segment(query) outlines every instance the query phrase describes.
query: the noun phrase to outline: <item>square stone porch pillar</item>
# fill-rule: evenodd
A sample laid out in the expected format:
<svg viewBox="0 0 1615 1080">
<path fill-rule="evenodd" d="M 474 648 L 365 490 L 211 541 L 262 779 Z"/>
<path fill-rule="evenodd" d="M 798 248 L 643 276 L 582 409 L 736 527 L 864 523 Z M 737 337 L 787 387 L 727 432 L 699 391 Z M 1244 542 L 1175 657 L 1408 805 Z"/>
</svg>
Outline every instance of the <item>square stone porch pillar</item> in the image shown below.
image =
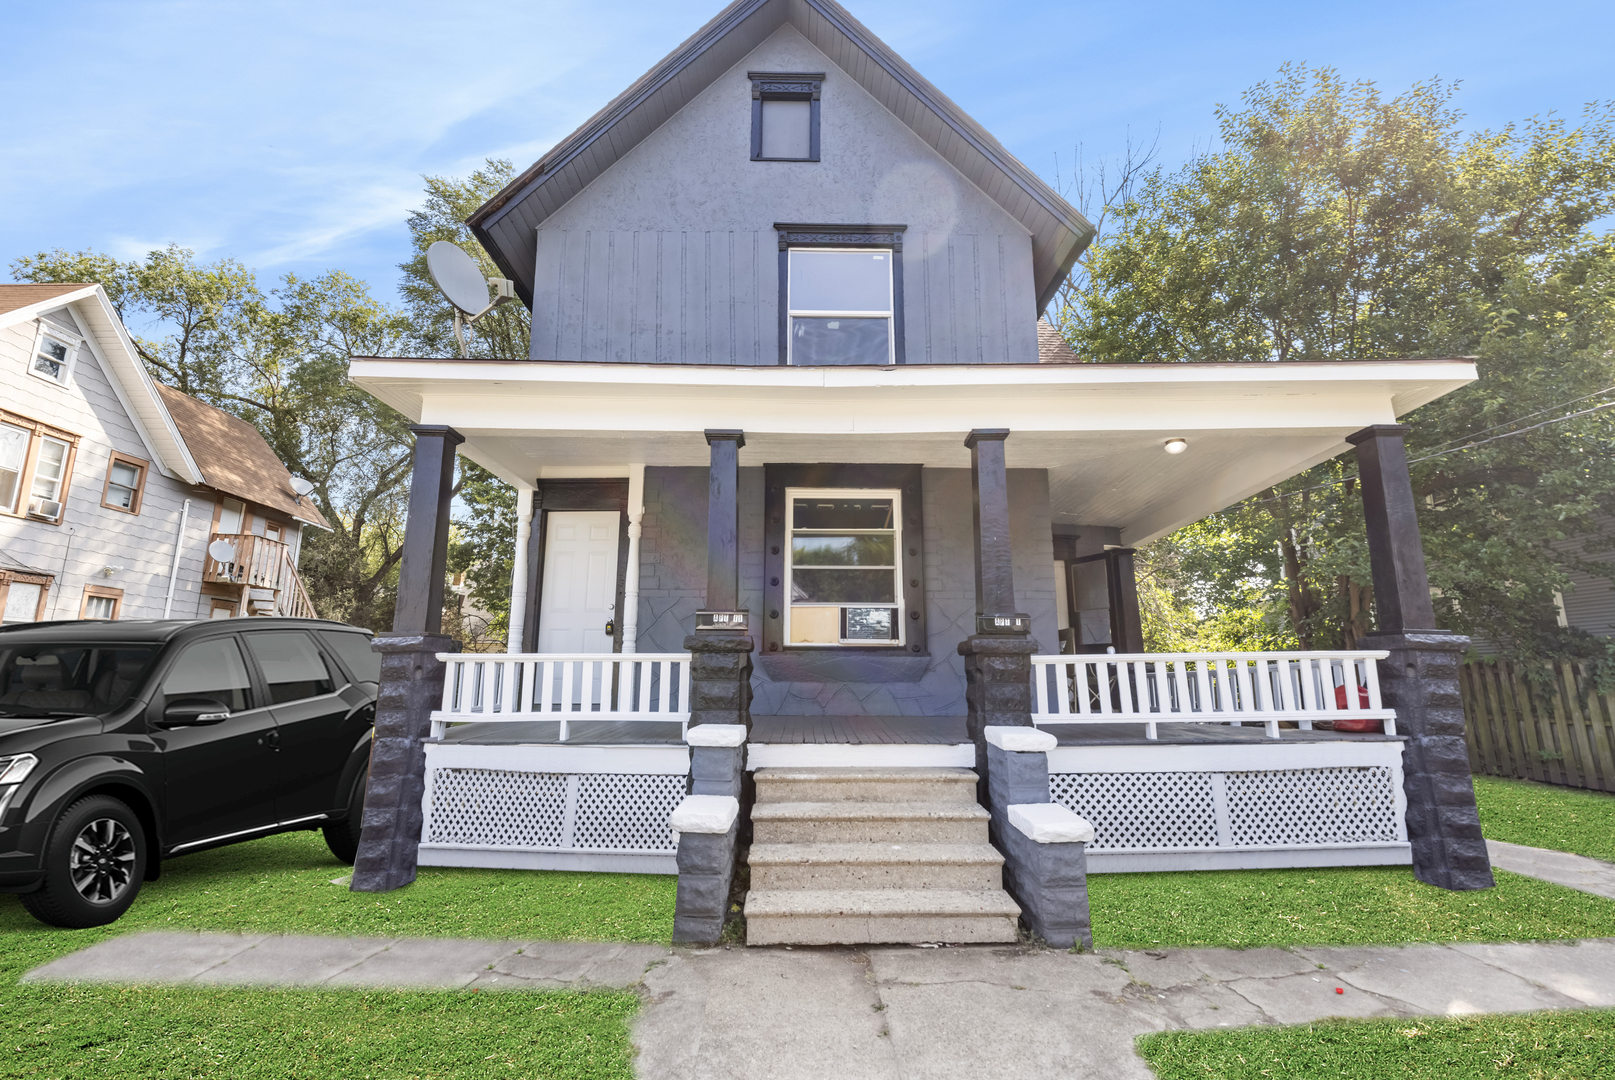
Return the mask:
<svg viewBox="0 0 1615 1080">
<path fill-rule="evenodd" d="M 690 725 L 713 724 L 742 725 L 749 733 L 753 639 L 749 633 L 749 613 L 738 610 L 738 452 L 745 444 L 744 433 L 737 430 L 709 430 L 704 433 L 711 449 L 708 521 L 708 582 L 705 608 L 697 614 L 697 624 L 683 645 L 692 654 Z"/>
<path fill-rule="evenodd" d="M 456 447 L 465 439 L 448 426 L 416 425 L 411 427 L 416 439 L 393 633 L 375 637 L 372 647 L 384 656 L 360 843 L 350 887 L 352 891 L 385 892 L 410 884 L 416 877 L 424 785 L 424 741 L 430 732 L 430 714 L 441 703 L 446 666 L 435 657 L 438 652 L 458 652 L 459 643 L 441 634 L 445 574 Z"/>
<path fill-rule="evenodd" d="M 957 649 L 965 661 L 968 734 L 975 745 L 979 801 L 988 805 L 988 757 L 984 729 L 991 726 L 1031 726 L 1031 656 L 1038 650 L 1029 633 L 1030 617 L 1016 611 L 1009 523 L 1008 483 L 1004 449 L 1008 429 L 976 429 L 964 440 L 971 453 L 977 616 L 975 630 Z"/>
<path fill-rule="evenodd" d="M 1404 785 L 1407 802 L 1407 826 L 1416 877 L 1425 883 L 1453 890 L 1485 889 L 1495 883 L 1479 823 L 1464 732 L 1464 720 L 1457 670 L 1470 639 L 1436 628 L 1404 441 L 1405 425 L 1389 424 L 1368 427 L 1347 438 L 1356 446 L 1373 582 L 1377 629 L 1366 637 L 1365 646 L 1390 650 L 1389 658 L 1378 662 L 1383 702 L 1396 711 L 1398 731 L 1408 738 L 1404 754 Z"/>
</svg>

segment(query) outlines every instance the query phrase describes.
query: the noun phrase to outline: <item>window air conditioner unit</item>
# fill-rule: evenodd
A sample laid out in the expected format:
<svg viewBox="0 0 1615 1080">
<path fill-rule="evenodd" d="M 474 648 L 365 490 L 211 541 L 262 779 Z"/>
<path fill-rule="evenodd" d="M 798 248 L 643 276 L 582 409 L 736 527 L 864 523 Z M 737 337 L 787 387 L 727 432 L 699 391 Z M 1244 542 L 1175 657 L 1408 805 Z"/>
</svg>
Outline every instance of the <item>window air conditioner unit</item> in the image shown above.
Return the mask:
<svg viewBox="0 0 1615 1080">
<path fill-rule="evenodd" d="M 58 501 L 35 498 L 30 500 L 28 507 L 28 514 L 44 517 L 55 521 L 61 516 L 62 504 Z"/>
</svg>

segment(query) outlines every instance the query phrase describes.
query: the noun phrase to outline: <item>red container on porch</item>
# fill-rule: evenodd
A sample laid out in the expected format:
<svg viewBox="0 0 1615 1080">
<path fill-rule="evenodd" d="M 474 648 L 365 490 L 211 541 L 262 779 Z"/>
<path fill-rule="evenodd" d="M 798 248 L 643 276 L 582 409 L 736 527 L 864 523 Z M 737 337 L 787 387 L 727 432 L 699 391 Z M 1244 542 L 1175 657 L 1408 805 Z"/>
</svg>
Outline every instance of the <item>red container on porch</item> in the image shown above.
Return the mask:
<svg viewBox="0 0 1615 1080">
<path fill-rule="evenodd" d="M 1383 720 L 1375 718 L 1357 717 L 1342 717 L 1333 720 L 1333 729 L 1340 732 L 1361 733 L 1384 733 Z M 1334 686 L 1336 708 L 1344 709 L 1349 707 L 1347 688 L 1344 684 Z M 1365 708 L 1369 707 L 1369 698 L 1366 686 L 1358 686 L 1359 707 Z"/>
</svg>

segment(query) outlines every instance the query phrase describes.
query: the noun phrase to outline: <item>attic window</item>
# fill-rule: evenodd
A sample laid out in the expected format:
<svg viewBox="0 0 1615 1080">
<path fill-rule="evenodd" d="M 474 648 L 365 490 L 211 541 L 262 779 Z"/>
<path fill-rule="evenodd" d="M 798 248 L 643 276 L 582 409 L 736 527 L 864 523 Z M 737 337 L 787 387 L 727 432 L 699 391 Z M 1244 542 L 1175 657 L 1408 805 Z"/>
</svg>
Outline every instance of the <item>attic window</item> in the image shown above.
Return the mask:
<svg viewBox="0 0 1615 1080">
<path fill-rule="evenodd" d="M 752 73 L 748 74 L 752 85 L 751 160 L 816 161 L 820 159 L 819 121 L 820 117 L 820 91 L 824 74 L 778 73 Z"/>
<path fill-rule="evenodd" d="M 42 322 L 30 366 L 31 373 L 56 383 L 64 385 L 68 382 L 74 358 L 80 343 L 74 335 L 54 330 L 46 331 Z"/>
</svg>

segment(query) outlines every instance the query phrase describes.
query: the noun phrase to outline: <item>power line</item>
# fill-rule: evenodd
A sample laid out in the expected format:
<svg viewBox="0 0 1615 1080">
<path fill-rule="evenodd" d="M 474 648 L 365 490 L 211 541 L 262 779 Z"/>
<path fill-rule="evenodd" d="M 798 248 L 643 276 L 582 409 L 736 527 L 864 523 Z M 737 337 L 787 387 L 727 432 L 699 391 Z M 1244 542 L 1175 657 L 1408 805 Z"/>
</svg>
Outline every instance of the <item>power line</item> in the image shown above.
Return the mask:
<svg viewBox="0 0 1615 1080">
<path fill-rule="evenodd" d="M 1506 438 L 1526 433 L 1575 418 L 1615 407 L 1615 402 L 1608 402 L 1603 404 L 1555 418 L 1535 425 L 1477 441 L 1470 441 L 1463 445 L 1441 450 L 1409 460 L 1410 465 L 1457 453 Z M 1334 480 L 1283 493 L 1253 502 L 1248 505 L 1261 505 L 1308 492 L 1342 485 L 1360 479 L 1360 473 Z M 1474 436 L 1507 425 L 1503 423 L 1465 437 L 1473 440 Z M 1540 410 L 1507 423 L 1515 423 L 1548 410 Z M 1564 404 L 1571 404 L 1597 395 L 1591 394 Z"/>
</svg>

